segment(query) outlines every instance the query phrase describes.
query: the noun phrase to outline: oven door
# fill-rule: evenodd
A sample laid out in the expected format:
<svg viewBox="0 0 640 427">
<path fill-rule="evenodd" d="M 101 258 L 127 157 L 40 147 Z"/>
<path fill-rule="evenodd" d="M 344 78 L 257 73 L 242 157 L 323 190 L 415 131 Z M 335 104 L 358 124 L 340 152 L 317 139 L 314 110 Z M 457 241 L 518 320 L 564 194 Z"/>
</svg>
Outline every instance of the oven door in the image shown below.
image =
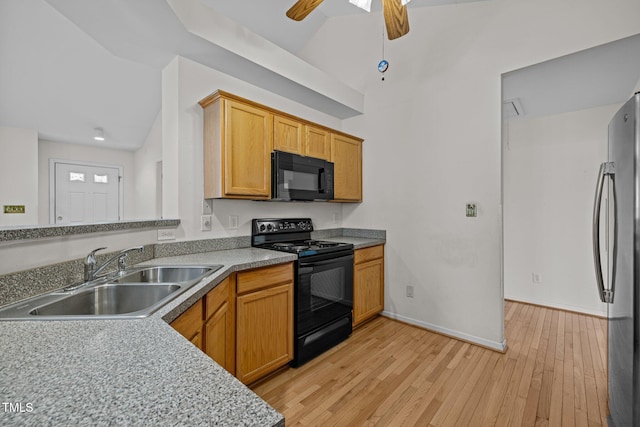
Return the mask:
<svg viewBox="0 0 640 427">
<path fill-rule="evenodd" d="M 325 254 L 299 258 L 298 263 L 297 280 L 295 293 L 295 308 L 296 312 L 295 335 L 298 337 L 340 318 L 350 314 L 353 306 L 353 263 L 354 259 L 352 249 L 340 253 Z"/>
<path fill-rule="evenodd" d="M 276 200 L 300 200 L 304 201 L 319 200 L 330 200 L 334 198 L 333 183 L 333 163 L 320 159 L 301 156 L 286 152 L 274 151 L 272 155 L 272 197 Z"/>
</svg>

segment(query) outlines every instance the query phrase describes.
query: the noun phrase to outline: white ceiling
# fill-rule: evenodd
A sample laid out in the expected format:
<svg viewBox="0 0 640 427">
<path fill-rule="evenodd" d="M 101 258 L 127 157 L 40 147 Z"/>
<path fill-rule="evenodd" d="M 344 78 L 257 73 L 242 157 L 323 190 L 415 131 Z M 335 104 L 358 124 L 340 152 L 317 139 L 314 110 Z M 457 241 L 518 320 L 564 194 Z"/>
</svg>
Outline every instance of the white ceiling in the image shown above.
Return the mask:
<svg viewBox="0 0 640 427">
<path fill-rule="evenodd" d="M 520 69 L 503 75 L 502 86 L 504 100 L 519 100 L 525 117 L 534 117 L 574 111 L 624 102 L 629 98 L 640 79 L 640 34 Z"/>
<path fill-rule="evenodd" d="M 103 127 L 110 147 L 133 150 L 142 145 L 161 107 L 161 70 L 178 54 L 340 118 L 350 117 L 359 112 L 328 96 L 301 85 L 187 31 L 166 0 L 1 0 L 0 6 L 0 126 L 36 128 L 41 139 L 84 144 L 96 144 L 92 139 L 94 127 Z M 326 0 L 301 23 L 289 20 L 284 13 L 296 0 L 198 0 L 203 4 L 232 19 L 236 23 L 294 55 L 301 50 L 322 24 L 332 16 L 367 13 L 343 0 Z M 532 70 L 512 73 L 505 80 L 505 97 L 519 97 L 526 111 L 543 111 L 546 105 L 557 106 L 559 90 L 568 88 L 567 81 L 576 82 L 576 69 L 583 71 L 593 70 L 588 55 L 555 63 L 541 74 Z M 585 77 L 576 91 L 559 98 L 579 100 L 578 105 L 604 101 L 595 98 L 615 93 L 616 103 L 623 92 L 627 97 L 632 73 L 608 78 L 612 70 L 601 72 L 597 84 Z M 638 70 L 639 51 L 625 57 L 625 52 L 640 45 L 639 40 L 633 40 L 610 59 L 603 54 L 597 57 L 599 62 L 625 63 L 622 68 Z M 413 0 L 409 5 L 409 16 L 412 8 L 481 0 Z M 559 83 L 544 96 L 539 87 L 555 79 Z M 379 2 L 373 2 L 373 12 L 381 10 Z M 590 94 L 590 100 L 582 100 L 585 94 Z"/>
</svg>

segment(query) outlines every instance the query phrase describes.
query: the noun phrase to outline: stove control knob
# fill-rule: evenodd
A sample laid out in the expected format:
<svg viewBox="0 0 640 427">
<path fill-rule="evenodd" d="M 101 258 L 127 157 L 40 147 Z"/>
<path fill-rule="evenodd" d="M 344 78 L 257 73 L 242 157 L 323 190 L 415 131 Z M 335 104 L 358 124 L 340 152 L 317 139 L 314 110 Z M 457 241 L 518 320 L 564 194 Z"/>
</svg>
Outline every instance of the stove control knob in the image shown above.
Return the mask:
<svg viewBox="0 0 640 427">
<path fill-rule="evenodd" d="M 264 232 L 266 228 L 264 224 L 260 224 L 259 229 L 262 232 Z"/>
<path fill-rule="evenodd" d="M 267 226 L 267 230 L 270 231 L 272 231 L 273 227 L 272 224 L 268 224 Z"/>
</svg>

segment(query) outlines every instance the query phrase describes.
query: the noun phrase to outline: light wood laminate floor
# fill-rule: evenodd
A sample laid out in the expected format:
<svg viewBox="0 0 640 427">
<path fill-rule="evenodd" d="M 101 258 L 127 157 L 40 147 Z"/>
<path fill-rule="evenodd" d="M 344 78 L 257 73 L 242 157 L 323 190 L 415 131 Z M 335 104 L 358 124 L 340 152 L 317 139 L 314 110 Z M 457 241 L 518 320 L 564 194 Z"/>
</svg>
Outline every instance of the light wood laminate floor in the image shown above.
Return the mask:
<svg viewBox="0 0 640 427">
<path fill-rule="evenodd" d="M 606 426 L 606 320 L 598 318 L 513 302 L 505 302 L 505 334 L 509 349 L 503 354 L 382 317 L 377 318 L 355 331 L 348 340 L 299 368 L 289 368 L 253 387 L 254 391 L 284 415 L 288 426 Z"/>
</svg>

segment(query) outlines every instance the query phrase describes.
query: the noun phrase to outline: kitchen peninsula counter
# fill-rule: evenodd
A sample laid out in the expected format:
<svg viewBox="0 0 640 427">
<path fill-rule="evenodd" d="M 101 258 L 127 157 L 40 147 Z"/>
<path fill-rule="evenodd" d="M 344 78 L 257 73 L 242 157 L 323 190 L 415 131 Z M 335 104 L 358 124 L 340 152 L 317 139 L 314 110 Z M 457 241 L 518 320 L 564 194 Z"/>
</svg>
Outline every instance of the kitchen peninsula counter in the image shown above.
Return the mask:
<svg viewBox="0 0 640 427">
<path fill-rule="evenodd" d="M 144 319 L 132 320 L 39 321 L 0 321 L 0 404 L 0 425 L 34 426 L 51 425 L 95 425 L 284 426 L 284 417 L 183 337 L 168 324 L 233 272 L 294 261 L 297 256 L 285 253 L 254 248 L 243 248 L 157 258 L 137 265 L 208 264 L 222 264 L 221 268 Z M 332 236 L 326 239 L 353 243 L 356 249 L 384 243 L 384 238 Z"/>
<path fill-rule="evenodd" d="M 284 417 L 174 330 L 168 323 L 234 271 L 293 261 L 296 256 L 266 250 L 248 248 L 155 259 L 143 264 L 222 264 L 223 267 L 145 319 L 129 320 L 43 321 L 0 321 L 0 395 L 2 406 L 0 410 L 0 425 L 24 426 L 95 425 L 284 426 Z"/>
</svg>

